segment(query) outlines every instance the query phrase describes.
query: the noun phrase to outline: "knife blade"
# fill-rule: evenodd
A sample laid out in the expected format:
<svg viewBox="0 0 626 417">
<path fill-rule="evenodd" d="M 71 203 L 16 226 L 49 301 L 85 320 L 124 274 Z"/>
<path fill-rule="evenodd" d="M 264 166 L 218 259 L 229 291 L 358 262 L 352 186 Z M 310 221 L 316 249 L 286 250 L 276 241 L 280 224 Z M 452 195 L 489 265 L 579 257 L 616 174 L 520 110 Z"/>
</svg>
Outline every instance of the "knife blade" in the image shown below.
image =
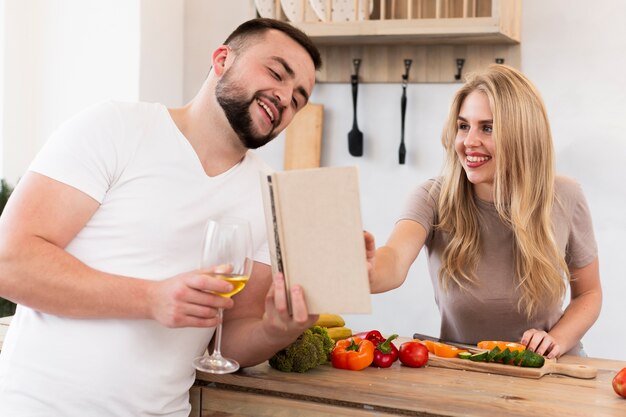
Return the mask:
<svg viewBox="0 0 626 417">
<path fill-rule="evenodd" d="M 474 345 L 465 344 L 457 342 L 444 340 L 431 336 L 418 333 L 414 333 L 413 338 L 421 340 L 428 340 L 436 342 L 442 343 L 460 348 L 465 349 L 471 352 L 476 353 L 487 351 L 486 349 L 481 349 Z"/>
</svg>

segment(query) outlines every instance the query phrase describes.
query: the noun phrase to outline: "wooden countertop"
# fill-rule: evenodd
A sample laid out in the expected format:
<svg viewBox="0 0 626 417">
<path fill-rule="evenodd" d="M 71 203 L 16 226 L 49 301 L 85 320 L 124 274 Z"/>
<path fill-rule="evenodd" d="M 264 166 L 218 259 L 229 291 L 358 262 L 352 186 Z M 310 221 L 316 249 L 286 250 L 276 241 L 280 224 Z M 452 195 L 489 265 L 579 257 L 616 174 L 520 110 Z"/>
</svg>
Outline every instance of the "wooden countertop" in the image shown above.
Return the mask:
<svg viewBox="0 0 626 417">
<path fill-rule="evenodd" d="M 626 366 L 626 361 L 564 356 L 558 362 L 592 366 L 598 369 L 597 378 L 587 380 L 549 374 L 538 379 L 532 379 L 428 366 L 424 368 L 407 368 L 396 362 L 390 369 L 370 368 L 360 371 L 337 370 L 326 364 L 302 374 L 280 372 L 270 368 L 267 362 L 229 375 L 215 375 L 198 372 L 196 383 L 191 391 L 192 416 L 216 415 L 227 416 L 383 416 L 398 415 L 421 416 L 455 416 L 496 417 L 500 416 L 573 417 L 605 416 L 610 417 L 626 417 L 626 401 L 615 394 L 611 385 L 615 373 Z M 0 318 L 0 350 L 11 318 Z"/>
<path fill-rule="evenodd" d="M 428 416 L 559 416 L 621 416 L 626 416 L 626 401 L 614 393 L 611 382 L 616 372 L 626 366 L 626 362 L 590 358 L 562 357 L 559 362 L 589 365 L 598 368 L 598 377 L 588 380 L 552 375 L 532 379 L 442 368 L 431 366 L 423 368 L 406 368 L 397 362 L 389 369 L 369 368 L 362 371 L 337 370 L 327 364 L 302 374 L 278 372 L 265 363 L 228 375 L 197 374 L 196 387 L 205 387 L 200 415 L 211 415 L 207 410 L 215 411 L 214 407 L 231 397 L 232 401 L 227 409 L 220 411 L 223 416 L 247 415 L 270 416 L 282 409 L 275 406 L 274 411 L 262 412 L 262 408 L 271 409 L 272 402 L 297 407 L 297 411 L 281 415 L 325 415 L 305 410 L 311 407 L 326 407 L 327 415 L 405 415 Z M 250 404 L 257 409 L 253 412 L 245 409 L 245 396 L 257 397 Z M 214 404 L 207 405 L 207 399 L 212 397 Z"/>
</svg>

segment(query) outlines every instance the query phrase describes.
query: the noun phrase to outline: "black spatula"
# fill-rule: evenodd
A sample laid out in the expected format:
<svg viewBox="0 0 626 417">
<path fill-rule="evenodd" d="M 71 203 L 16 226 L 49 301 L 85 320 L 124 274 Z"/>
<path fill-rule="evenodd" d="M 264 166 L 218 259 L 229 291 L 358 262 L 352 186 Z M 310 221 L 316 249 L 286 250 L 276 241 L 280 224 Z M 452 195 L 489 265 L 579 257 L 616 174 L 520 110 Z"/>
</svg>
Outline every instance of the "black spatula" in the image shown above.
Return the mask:
<svg viewBox="0 0 626 417">
<path fill-rule="evenodd" d="M 358 129 L 357 116 L 357 106 L 358 84 L 358 73 L 361 60 L 359 59 L 353 59 L 353 63 L 355 71 L 351 78 L 353 105 L 353 124 L 352 129 L 348 134 L 348 146 L 349 152 L 352 156 L 359 157 L 363 155 L 363 133 Z"/>
<path fill-rule="evenodd" d="M 405 67 L 405 73 L 402 77 L 402 86 L 401 109 L 401 141 L 399 149 L 399 164 L 405 164 L 406 152 L 405 142 L 404 138 L 405 122 L 406 107 L 407 103 L 406 90 L 408 82 L 409 71 L 412 61 L 411 59 L 404 59 Z"/>
</svg>

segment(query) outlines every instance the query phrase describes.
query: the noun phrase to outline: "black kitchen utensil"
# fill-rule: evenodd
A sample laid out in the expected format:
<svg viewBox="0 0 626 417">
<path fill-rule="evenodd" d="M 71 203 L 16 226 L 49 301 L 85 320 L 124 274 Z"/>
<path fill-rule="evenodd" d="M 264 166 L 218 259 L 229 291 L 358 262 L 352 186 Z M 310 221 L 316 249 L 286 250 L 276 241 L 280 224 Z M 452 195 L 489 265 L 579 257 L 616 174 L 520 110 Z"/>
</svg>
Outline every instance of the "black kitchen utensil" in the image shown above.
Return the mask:
<svg viewBox="0 0 626 417">
<path fill-rule="evenodd" d="M 360 59 L 353 59 L 354 71 L 355 72 L 351 77 L 353 105 L 353 124 L 352 129 L 348 134 L 348 146 L 349 152 L 352 156 L 359 157 L 363 155 L 363 133 L 358 129 L 357 116 L 357 105 L 358 83 L 358 74 L 361 61 Z"/>
<path fill-rule="evenodd" d="M 412 63 L 412 59 L 404 59 L 405 69 L 405 73 L 402 77 L 402 88 L 403 90 L 401 100 L 401 141 L 399 149 L 399 164 L 405 164 L 406 150 L 404 138 L 405 122 L 405 117 L 407 101 L 406 92 L 407 87 L 408 83 L 408 78 L 410 67 Z"/>
</svg>

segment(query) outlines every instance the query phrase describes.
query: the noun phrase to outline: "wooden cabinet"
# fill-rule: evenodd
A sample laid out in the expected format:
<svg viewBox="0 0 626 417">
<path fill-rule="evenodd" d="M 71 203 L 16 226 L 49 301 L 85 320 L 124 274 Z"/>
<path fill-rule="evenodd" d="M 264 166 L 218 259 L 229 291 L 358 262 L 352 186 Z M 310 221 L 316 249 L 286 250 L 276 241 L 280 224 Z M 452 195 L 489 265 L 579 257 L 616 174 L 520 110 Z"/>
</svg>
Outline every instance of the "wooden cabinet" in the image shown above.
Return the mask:
<svg viewBox="0 0 626 417">
<path fill-rule="evenodd" d="M 364 408 L 346 407 L 339 402 L 331 403 L 317 402 L 299 398 L 285 398 L 277 396 L 267 395 L 264 391 L 244 390 L 234 390 L 230 387 L 224 388 L 210 386 L 201 388 L 201 406 L 192 410 L 190 417 L 229 416 L 268 417 L 288 416 L 309 417 L 325 417 L 329 416 L 342 417 L 382 417 L 395 415 L 375 410 Z"/>
<path fill-rule="evenodd" d="M 401 76 L 405 71 L 404 59 L 411 59 L 412 63 L 409 75 L 409 82 L 455 82 L 459 69 L 457 65 L 459 59 L 463 60 L 461 74 L 481 68 L 497 60 L 516 67 L 520 65 L 521 0 L 317 0 L 276 0 L 277 17 L 290 22 L 307 33 L 320 48 L 324 63 L 322 70 L 318 74 L 318 82 L 349 82 L 353 70 L 352 61 L 355 57 L 361 59 L 360 82 L 401 82 Z M 286 15 L 284 9 L 297 6 L 297 14 L 292 9 Z M 320 13 L 320 4 L 324 5 L 325 15 Z"/>
</svg>

